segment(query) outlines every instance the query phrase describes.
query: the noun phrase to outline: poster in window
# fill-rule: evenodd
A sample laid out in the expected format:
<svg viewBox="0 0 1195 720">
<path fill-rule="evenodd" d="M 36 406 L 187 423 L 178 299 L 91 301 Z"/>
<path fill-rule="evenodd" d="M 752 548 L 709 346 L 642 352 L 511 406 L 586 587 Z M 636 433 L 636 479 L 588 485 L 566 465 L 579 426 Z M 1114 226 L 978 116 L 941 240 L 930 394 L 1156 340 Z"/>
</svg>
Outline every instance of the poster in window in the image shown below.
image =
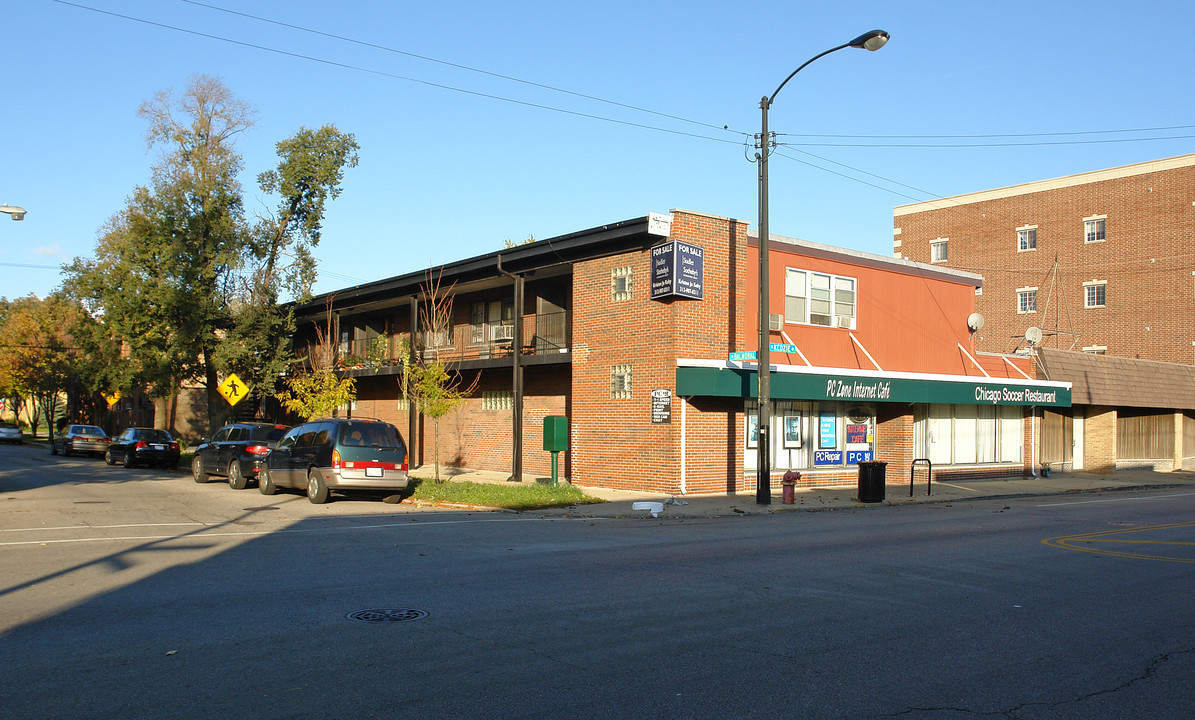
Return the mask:
<svg viewBox="0 0 1195 720">
<path fill-rule="evenodd" d="M 819 417 L 818 447 L 822 449 L 832 449 L 837 447 L 837 431 L 836 414 L 832 412 L 828 413 L 822 412 Z"/>
<path fill-rule="evenodd" d="M 747 448 L 756 448 L 758 445 L 758 415 L 752 414 L 748 414 L 746 420 Z"/>
<path fill-rule="evenodd" d="M 846 426 L 846 443 L 849 445 L 868 444 L 868 433 L 869 425 L 860 423 L 848 423 Z"/>
<path fill-rule="evenodd" d="M 801 429 L 801 418 L 800 414 L 786 414 L 784 417 L 784 425 L 783 448 L 802 448 Z"/>
</svg>

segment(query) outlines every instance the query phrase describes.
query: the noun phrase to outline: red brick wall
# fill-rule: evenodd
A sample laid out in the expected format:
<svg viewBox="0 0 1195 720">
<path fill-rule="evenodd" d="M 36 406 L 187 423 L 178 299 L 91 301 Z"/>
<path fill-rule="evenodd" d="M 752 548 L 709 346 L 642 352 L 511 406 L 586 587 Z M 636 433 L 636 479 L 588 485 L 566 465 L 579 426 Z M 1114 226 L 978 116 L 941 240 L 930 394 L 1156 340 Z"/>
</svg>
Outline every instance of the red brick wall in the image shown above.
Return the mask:
<svg viewBox="0 0 1195 720">
<path fill-rule="evenodd" d="M 1029 325 L 1068 333 L 1046 336 L 1044 346 L 1065 349 L 1106 345 L 1108 355 L 1190 364 L 1195 362 L 1195 279 L 1191 255 L 1195 240 L 1195 165 L 1129 175 L 1131 167 L 1067 187 L 1051 187 L 1051 183 L 1030 184 L 1011 197 L 971 201 L 965 196 L 912 207 L 895 215 L 897 254 L 917 261 L 930 262 L 930 243 L 938 237 L 948 238 L 949 258 L 945 266 L 981 273 L 986 280 L 976 308 L 988 321 L 975 339 L 979 351 L 1010 352 Z M 1106 307 L 1085 308 L 1083 282 L 1106 280 Z M 1106 215 L 1106 241 L 1084 243 L 1084 217 Z M 1017 288 L 1038 287 L 1038 313 L 1017 314 Z M 1018 253 L 1016 228 L 1037 225 L 1037 250 Z M 1057 259 L 1057 281 L 1051 272 Z"/>
<path fill-rule="evenodd" d="M 704 248 L 704 299 L 654 301 L 650 299 L 650 250 L 580 262 L 574 266 L 573 305 L 573 395 L 571 423 L 574 434 L 572 476 L 574 483 L 675 493 L 680 491 L 680 399 L 674 398 L 671 424 L 651 424 L 651 390 L 675 390 L 676 358 L 717 358 L 741 347 L 746 329 L 740 323 L 748 309 L 742 294 L 746 236 L 746 223 L 680 211 L 673 213 L 671 237 Z M 691 477 L 687 492 L 722 491 L 737 484 L 742 465 L 728 456 L 737 453 L 738 444 L 726 447 L 727 433 L 736 431 L 742 401 L 711 407 L 709 417 L 699 411 L 686 415 L 696 439 L 686 438 L 687 447 L 701 456 L 686 465 Z M 630 399 L 611 398 L 611 373 L 614 365 L 632 366 L 632 391 Z M 632 267 L 633 296 L 628 300 L 613 300 L 611 288 L 612 270 Z M 718 444 L 712 454 L 701 446 L 708 438 Z"/>
</svg>

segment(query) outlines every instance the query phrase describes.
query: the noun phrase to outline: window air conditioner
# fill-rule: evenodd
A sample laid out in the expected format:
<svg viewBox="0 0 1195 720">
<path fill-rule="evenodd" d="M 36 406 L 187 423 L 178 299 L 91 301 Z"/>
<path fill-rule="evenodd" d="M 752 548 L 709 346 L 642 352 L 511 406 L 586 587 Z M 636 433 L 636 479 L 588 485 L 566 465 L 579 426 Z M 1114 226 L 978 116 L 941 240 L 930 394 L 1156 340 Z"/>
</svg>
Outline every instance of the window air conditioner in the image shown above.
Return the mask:
<svg viewBox="0 0 1195 720">
<path fill-rule="evenodd" d="M 837 324 L 839 328 L 853 329 L 854 322 L 854 318 L 850 316 L 837 316 Z"/>
<path fill-rule="evenodd" d="M 779 314 L 769 314 L 769 329 L 772 331 L 781 331 L 783 328 L 784 320 L 784 316 Z"/>
</svg>

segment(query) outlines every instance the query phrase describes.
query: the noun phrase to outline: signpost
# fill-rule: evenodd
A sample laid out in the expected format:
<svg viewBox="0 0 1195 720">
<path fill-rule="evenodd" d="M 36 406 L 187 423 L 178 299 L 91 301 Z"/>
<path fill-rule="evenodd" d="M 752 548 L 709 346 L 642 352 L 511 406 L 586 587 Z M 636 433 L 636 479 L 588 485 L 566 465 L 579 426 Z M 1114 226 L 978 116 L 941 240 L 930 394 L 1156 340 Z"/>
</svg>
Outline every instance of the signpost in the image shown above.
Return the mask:
<svg viewBox="0 0 1195 720">
<path fill-rule="evenodd" d="M 754 361 L 758 359 L 758 351 L 741 351 L 739 352 L 731 352 L 728 356 L 729 361 L 735 362 Z M 793 354 L 797 352 L 796 346 L 792 344 L 770 343 L 769 348 L 771 352 Z"/>
<path fill-rule="evenodd" d="M 248 394 L 249 387 L 243 383 L 235 373 L 231 373 L 218 387 L 218 391 L 232 407 L 234 406 Z"/>
</svg>

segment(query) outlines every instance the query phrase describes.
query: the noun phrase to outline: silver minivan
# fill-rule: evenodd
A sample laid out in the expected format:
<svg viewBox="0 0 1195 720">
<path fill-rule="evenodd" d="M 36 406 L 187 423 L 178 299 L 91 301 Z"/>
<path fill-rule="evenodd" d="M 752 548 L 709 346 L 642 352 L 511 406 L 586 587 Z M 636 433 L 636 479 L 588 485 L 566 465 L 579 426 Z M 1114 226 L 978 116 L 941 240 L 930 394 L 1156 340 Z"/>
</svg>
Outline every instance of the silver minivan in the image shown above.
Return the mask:
<svg viewBox="0 0 1195 720">
<path fill-rule="evenodd" d="M 333 418 L 312 421 L 292 427 L 265 457 L 259 475 L 259 489 L 262 494 L 272 495 L 280 488 L 305 488 L 310 501 L 317 504 L 327 502 L 332 491 L 359 490 L 404 490 L 409 483 L 406 445 L 398 430 L 391 424 L 379 420 Z"/>
</svg>

